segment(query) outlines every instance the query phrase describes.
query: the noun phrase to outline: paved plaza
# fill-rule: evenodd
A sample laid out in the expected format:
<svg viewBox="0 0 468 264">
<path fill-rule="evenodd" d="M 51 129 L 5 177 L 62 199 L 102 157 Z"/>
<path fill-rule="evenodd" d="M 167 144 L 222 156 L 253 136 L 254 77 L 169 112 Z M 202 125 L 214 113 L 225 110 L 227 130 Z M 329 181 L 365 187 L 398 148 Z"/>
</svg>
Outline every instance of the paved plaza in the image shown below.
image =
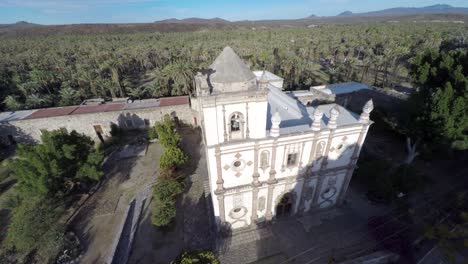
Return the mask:
<svg viewBox="0 0 468 264">
<path fill-rule="evenodd" d="M 280 219 L 261 229 L 241 232 L 227 238 L 218 240 L 218 251 L 220 261 L 225 264 L 236 263 L 325 263 L 331 258 L 338 255 L 342 258 L 347 259 L 347 253 L 360 248 L 365 248 L 372 244 L 373 240 L 367 232 L 367 217 L 380 214 L 389 209 L 369 204 L 365 198 L 358 195 L 350 187 L 348 195 L 348 203 L 342 207 L 318 213 Z"/>
</svg>

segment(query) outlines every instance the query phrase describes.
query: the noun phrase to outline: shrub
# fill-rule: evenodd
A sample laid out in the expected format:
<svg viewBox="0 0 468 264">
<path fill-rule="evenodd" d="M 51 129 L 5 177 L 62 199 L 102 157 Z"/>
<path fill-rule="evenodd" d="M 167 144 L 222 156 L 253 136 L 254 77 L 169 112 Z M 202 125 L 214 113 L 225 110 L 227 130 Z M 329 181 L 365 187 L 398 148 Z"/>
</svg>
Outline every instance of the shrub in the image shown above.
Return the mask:
<svg viewBox="0 0 468 264">
<path fill-rule="evenodd" d="M 191 264 L 195 263 L 200 264 L 220 264 L 220 262 L 216 257 L 214 253 L 210 251 L 193 252 L 189 252 L 185 251 L 180 255 L 175 259 L 175 260 L 170 263 L 173 264 Z"/>
<path fill-rule="evenodd" d="M 148 129 L 148 136 L 150 140 L 153 140 L 158 138 L 158 135 L 155 127 L 154 126 L 149 128 Z"/>
<path fill-rule="evenodd" d="M 153 190 L 153 197 L 158 200 L 163 200 L 169 198 L 173 198 L 179 194 L 183 191 L 183 187 L 181 183 L 180 183 L 174 179 L 170 178 L 161 178 L 158 182 L 158 183 L 154 185 Z"/>
<path fill-rule="evenodd" d="M 174 179 L 170 177 L 162 177 L 158 182 L 153 188 L 153 199 L 152 222 L 155 225 L 160 227 L 169 225 L 173 219 L 176 215 L 175 200 L 176 196 L 183 191 L 183 187 L 181 183 Z"/>
<path fill-rule="evenodd" d="M 166 114 L 163 121 L 161 122 L 156 123 L 154 128 L 156 131 L 159 140 L 161 144 L 165 147 L 173 147 L 178 146 L 179 143 L 181 139 L 180 135 L 176 132 L 175 125 L 174 121 L 170 118 L 170 116 Z"/>
<path fill-rule="evenodd" d="M 182 150 L 177 147 L 171 146 L 167 148 L 161 156 L 160 161 L 160 168 L 164 170 L 175 169 L 180 167 L 186 163 L 187 161 L 187 157 L 183 152 Z"/>
<path fill-rule="evenodd" d="M 59 220 L 65 210 L 63 206 L 50 200 L 28 199 L 24 199 L 18 207 L 13 210 L 11 221 L 8 227 L 7 233 L 4 244 L 7 249 L 14 249 L 20 254 L 27 254 L 35 249 L 41 257 L 46 259 L 55 257 L 63 243 L 63 225 L 59 224 Z"/>
<path fill-rule="evenodd" d="M 152 219 L 152 223 L 156 226 L 161 227 L 169 225 L 175 217 L 176 215 L 175 201 L 171 198 L 167 198 L 162 200 L 156 199 L 153 200 L 154 206 L 153 205 Z"/>
</svg>

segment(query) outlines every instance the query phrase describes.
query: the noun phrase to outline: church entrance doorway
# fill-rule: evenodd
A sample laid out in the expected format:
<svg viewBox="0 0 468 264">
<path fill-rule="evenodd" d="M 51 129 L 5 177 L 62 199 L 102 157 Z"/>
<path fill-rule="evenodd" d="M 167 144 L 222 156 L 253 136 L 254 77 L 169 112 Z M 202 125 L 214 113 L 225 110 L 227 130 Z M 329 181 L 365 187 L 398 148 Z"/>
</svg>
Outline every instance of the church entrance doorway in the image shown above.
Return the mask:
<svg viewBox="0 0 468 264">
<path fill-rule="evenodd" d="M 293 204 L 291 194 L 288 193 L 284 195 L 283 196 L 278 204 L 276 208 L 276 217 L 281 217 L 290 216 L 292 212 L 293 206 Z"/>
</svg>

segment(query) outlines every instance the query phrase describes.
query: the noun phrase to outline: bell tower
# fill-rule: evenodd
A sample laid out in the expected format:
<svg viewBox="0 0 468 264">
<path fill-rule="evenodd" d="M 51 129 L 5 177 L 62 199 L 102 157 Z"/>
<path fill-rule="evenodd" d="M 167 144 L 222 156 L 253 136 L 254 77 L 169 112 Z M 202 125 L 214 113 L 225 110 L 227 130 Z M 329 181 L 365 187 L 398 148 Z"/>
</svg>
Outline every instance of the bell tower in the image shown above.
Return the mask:
<svg viewBox="0 0 468 264">
<path fill-rule="evenodd" d="M 195 77 L 196 95 L 197 95 L 199 111 L 202 119 L 202 125 L 207 146 L 211 146 L 222 143 L 233 141 L 246 140 L 256 138 L 262 138 L 266 136 L 267 96 L 267 89 L 265 84 L 258 82 L 256 77 L 248 67 L 230 47 L 226 47 L 207 70 L 202 73 L 198 73 Z"/>
</svg>

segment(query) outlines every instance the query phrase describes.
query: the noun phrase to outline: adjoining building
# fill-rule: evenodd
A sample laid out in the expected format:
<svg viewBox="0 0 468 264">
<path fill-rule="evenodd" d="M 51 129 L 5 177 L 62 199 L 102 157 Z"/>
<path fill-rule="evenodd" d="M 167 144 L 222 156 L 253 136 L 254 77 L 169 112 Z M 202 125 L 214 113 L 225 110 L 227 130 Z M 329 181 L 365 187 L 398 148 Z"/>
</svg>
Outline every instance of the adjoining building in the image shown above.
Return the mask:
<svg viewBox="0 0 468 264">
<path fill-rule="evenodd" d="M 267 71 L 252 72 L 230 47 L 226 47 L 205 73 L 198 73 L 195 77 L 196 94 L 192 99 L 192 107 L 197 111 L 204 138 L 214 212 L 219 227 L 227 225 L 234 229 L 252 227 L 279 217 L 330 208 L 343 201 L 369 127 L 372 123 L 369 119 L 369 115 L 373 108 L 372 100 L 366 103 L 360 116 L 335 103 L 312 106 L 300 102 L 282 91 L 282 79 Z"/>
<path fill-rule="evenodd" d="M 103 141 L 111 136 L 111 125 L 114 124 L 119 128 L 128 130 L 135 129 L 142 129 L 154 125 L 155 122 L 161 121 L 164 115 L 167 114 L 189 124 L 193 124 L 193 112 L 190 106 L 188 96 L 182 96 L 178 97 L 173 97 L 156 99 L 138 100 L 132 101 L 128 100 L 113 102 L 91 102 L 75 106 L 59 107 L 0 113 L 0 140 L 5 144 L 13 144 L 17 142 L 26 141 L 35 142 L 40 141 L 41 131 L 64 128 L 70 131 L 75 130 L 88 136 L 95 140 Z"/>
</svg>

